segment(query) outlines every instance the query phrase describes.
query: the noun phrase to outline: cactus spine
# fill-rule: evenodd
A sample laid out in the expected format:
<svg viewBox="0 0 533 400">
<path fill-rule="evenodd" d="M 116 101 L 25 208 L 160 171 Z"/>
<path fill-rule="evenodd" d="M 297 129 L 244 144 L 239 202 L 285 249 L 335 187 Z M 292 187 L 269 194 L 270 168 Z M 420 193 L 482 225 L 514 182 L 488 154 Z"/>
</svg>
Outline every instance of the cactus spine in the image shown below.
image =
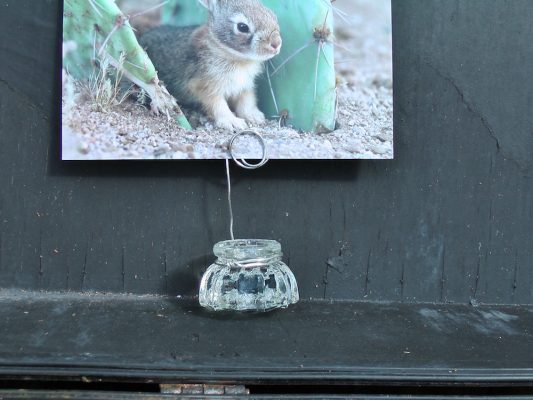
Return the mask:
<svg viewBox="0 0 533 400">
<path fill-rule="evenodd" d="M 179 124 L 186 129 L 192 129 L 175 100 L 159 82 L 155 68 L 145 51 L 141 48 L 127 17 L 123 14 L 113 0 L 65 0 L 64 18 L 64 42 L 76 42 L 76 50 L 69 53 L 64 60 L 64 67 L 74 76 L 78 78 L 85 78 L 91 75 L 95 61 L 104 56 L 108 57 L 112 65 L 116 68 L 129 80 L 145 90 L 151 100 L 152 109 L 157 113 L 173 114 Z M 118 61 L 123 58 L 123 62 Z"/>
</svg>

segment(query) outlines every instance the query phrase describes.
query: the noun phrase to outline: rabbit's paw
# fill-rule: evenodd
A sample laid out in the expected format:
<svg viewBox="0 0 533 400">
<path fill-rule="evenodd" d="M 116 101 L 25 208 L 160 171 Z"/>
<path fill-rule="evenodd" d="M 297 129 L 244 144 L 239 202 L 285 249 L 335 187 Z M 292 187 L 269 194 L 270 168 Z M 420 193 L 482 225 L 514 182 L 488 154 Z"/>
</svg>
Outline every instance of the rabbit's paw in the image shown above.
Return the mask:
<svg viewBox="0 0 533 400">
<path fill-rule="evenodd" d="M 240 110 L 239 116 L 252 124 L 257 125 L 263 124 L 266 121 L 265 116 L 257 107 L 253 107 L 248 109 Z"/>
<path fill-rule="evenodd" d="M 243 130 L 248 128 L 248 126 L 245 120 L 232 115 L 216 119 L 215 124 L 220 128 L 222 128 L 228 130 Z"/>
</svg>

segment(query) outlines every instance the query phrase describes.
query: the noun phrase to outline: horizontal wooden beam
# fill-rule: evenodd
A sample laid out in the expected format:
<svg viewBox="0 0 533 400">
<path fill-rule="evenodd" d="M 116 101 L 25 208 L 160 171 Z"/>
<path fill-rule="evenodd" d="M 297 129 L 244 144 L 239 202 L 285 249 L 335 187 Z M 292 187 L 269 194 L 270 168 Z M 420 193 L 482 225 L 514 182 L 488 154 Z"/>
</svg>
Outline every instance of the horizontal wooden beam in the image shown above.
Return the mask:
<svg viewBox="0 0 533 400">
<path fill-rule="evenodd" d="M 198 307 L 197 300 L 150 296 L 40 293 L 34 292 L 3 291 L 0 300 L 0 376 L 55 377 L 90 380 L 101 379 L 129 380 L 160 383 L 201 382 L 275 383 L 287 381 L 314 384 L 371 384 L 377 382 L 395 384 L 432 383 L 436 384 L 471 383 L 486 385 L 527 384 L 533 382 L 533 306 L 474 306 L 315 301 L 304 301 L 286 310 L 265 314 L 211 314 Z"/>
</svg>

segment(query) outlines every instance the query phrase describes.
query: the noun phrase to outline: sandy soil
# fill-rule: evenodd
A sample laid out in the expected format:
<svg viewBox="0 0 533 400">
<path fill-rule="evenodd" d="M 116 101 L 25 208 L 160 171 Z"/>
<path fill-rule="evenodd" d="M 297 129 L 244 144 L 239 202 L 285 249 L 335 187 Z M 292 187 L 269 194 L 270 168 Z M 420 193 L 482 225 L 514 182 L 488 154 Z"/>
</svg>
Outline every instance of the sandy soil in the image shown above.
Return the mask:
<svg viewBox="0 0 533 400">
<path fill-rule="evenodd" d="M 279 128 L 278 121 L 270 121 L 256 129 L 263 135 L 268 147 L 270 158 L 321 159 L 393 159 L 393 135 L 392 64 L 390 6 L 390 0 L 336 0 L 337 7 L 349 14 L 347 18 L 337 18 L 336 38 L 340 45 L 336 54 L 336 69 L 343 82 L 339 92 L 339 108 L 338 129 L 332 133 L 316 135 L 287 128 Z M 63 159 L 77 160 L 84 159 L 219 159 L 228 157 L 227 144 L 233 134 L 215 128 L 207 118 L 194 110 L 184 110 L 196 130 L 184 131 L 175 122 L 156 116 L 133 99 L 104 112 L 96 112 L 86 99 L 75 90 L 64 90 L 63 107 Z M 243 137 L 236 142 L 235 153 L 240 157 L 260 158 L 261 147 L 253 137 Z"/>
</svg>

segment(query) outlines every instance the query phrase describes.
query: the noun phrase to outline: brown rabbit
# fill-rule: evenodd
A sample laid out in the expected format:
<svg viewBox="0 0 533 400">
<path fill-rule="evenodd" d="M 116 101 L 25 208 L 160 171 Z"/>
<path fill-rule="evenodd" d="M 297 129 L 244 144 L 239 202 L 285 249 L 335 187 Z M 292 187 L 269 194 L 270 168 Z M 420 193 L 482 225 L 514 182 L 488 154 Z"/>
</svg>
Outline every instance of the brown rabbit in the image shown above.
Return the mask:
<svg viewBox="0 0 533 400">
<path fill-rule="evenodd" d="M 209 9 L 208 23 L 199 27 L 183 28 L 164 26 L 151 30 L 141 37 L 140 42 L 147 51 L 166 86 L 182 105 L 200 105 L 219 127 L 232 130 L 246 129 L 247 123 L 258 124 L 265 122 L 265 115 L 258 109 L 255 93 L 255 80 L 262 68 L 262 63 L 279 54 L 282 42 L 278 21 L 274 13 L 261 4 L 260 0 L 198 0 Z"/>
</svg>

